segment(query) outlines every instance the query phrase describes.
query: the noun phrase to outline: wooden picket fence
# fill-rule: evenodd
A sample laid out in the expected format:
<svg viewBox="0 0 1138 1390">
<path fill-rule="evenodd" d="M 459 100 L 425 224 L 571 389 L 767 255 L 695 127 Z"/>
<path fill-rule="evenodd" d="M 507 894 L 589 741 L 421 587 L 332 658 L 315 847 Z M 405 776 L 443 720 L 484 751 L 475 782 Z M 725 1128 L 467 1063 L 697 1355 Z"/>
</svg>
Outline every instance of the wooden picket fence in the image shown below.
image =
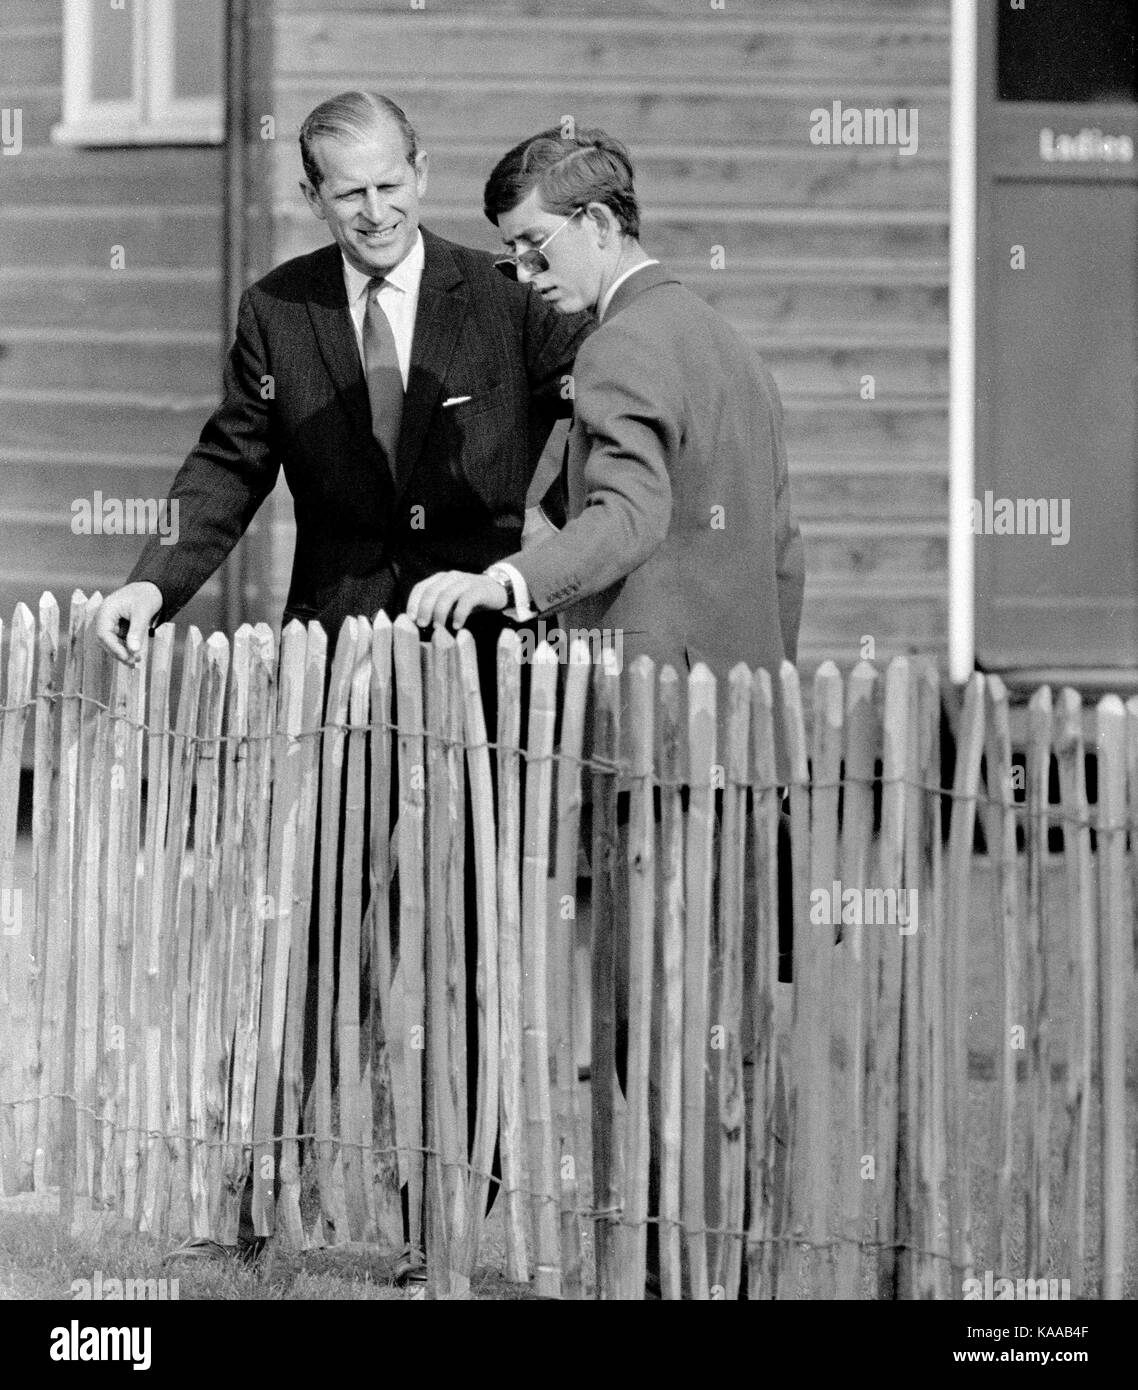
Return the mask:
<svg viewBox="0 0 1138 1390">
<path fill-rule="evenodd" d="M 247 1180 L 257 1229 L 292 1248 L 357 1240 L 396 1248 L 405 1240 L 399 1188 L 407 1186 L 412 1241 L 425 1244 L 432 1294 L 463 1297 L 478 1261 L 498 1144 L 507 1274 L 549 1296 L 642 1298 L 652 1229 L 662 1297 L 734 1297 L 744 1273 L 749 1297 L 958 1297 L 982 1247 L 997 1276 L 1066 1274 L 1074 1289 L 1122 1297 L 1127 1223 L 1124 993 L 1132 972 L 1133 808 L 1138 800 L 1138 702 L 1037 690 L 1030 703 L 1025 803 L 1016 801 L 1007 693 L 998 678 L 974 675 L 961 695 L 953 786 L 941 788 L 938 670 L 924 659 L 817 669 L 807 712 L 796 672 L 732 671 L 725 702 L 705 667 L 684 681 L 641 658 L 625 672 L 576 641 L 565 662 L 545 643 L 533 654 L 524 731 L 518 635 L 506 632 L 498 648 L 498 728 L 486 730 L 470 634 L 421 636 L 407 618 L 347 621 L 327 672 L 321 626 L 243 627 L 232 637 L 187 632 L 178 698 L 172 701 L 173 625 L 160 627 L 133 670 L 110 660 L 92 636 L 99 597 L 74 593 L 65 633 L 52 595 L 16 609 L 9 636 L 0 746 L 0 1169 L 4 1193 L 56 1187 L 65 1224 L 81 1205 L 113 1210 L 145 1232 L 185 1230 L 232 1244 Z M 970 1025 L 967 981 L 975 819 L 981 811 L 994 878 L 998 1015 L 987 1039 Z M 794 912 L 794 985 L 778 983 L 776 721 L 789 750 Z M 1053 1033 L 1043 909 L 1049 826 L 1064 829 L 1066 1029 Z M 969 1116 L 969 1048 L 995 1055 L 991 1207 L 975 1210 L 975 1138 Z M 476 1092 L 468 1126 L 465 889 L 473 873 L 478 907 Z M 591 958 L 578 969 L 579 853 L 585 792 L 591 801 Z M 19 780 L 26 735 L 32 742 L 31 862 L 17 874 Z M 858 902 L 886 904 L 917 890 L 916 930 L 859 920 Z M 616 977 L 628 974 L 627 1088 L 617 1082 Z M 310 930 L 319 936 L 318 1007 L 306 1014 Z M 840 931 L 814 905 L 830 887 L 849 907 Z M 1086 753 L 1097 755 L 1099 797 L 1087 803 Z M 1055 1137 L 1062 1153 L 1058 1212 L 1050 1202 Z M 1099 1117 L 1098 1173 L 1088 1144 L 1092 1111 Z M 1048 801 L 1051 756 L 1057 760 L 1061 797 Z M 591 688 L 592 748 L 582 748 Z M 1027 1160 L 1016 1166 L 1017 1112 Z M 1022 1228 L 1024 1267 L 1009 1267 Z"/>
</svg>

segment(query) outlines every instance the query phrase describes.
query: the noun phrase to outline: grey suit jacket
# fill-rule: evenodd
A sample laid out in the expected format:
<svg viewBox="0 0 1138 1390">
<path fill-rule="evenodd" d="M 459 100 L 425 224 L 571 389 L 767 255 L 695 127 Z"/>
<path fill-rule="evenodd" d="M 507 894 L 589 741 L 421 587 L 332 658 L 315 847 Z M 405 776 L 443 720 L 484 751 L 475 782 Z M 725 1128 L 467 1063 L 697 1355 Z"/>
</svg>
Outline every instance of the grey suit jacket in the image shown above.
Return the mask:
<svg viewBox="0 0 1138 1390">
<path fill-rule="evenodd" d="M 599 327 L 580 349 L 574 370 L 575 413 L 564 474 L 567 520 L 563 529 L 507 558 L 524 577 L 539 613 L 562 613 L 562 626 L 621 631 L 625 666 L 642 652 L 684 674 L 698 662 L 705 662 L 723 683 L 735 663 L 766 667 L 776 683 L 782 659 L 795 660 L 804 586 L 803 544 L 792 514 L 779 394 L 769 372 L 725 320 L 659 265 L 638 270 L 618 288 Z"/>
</svg>

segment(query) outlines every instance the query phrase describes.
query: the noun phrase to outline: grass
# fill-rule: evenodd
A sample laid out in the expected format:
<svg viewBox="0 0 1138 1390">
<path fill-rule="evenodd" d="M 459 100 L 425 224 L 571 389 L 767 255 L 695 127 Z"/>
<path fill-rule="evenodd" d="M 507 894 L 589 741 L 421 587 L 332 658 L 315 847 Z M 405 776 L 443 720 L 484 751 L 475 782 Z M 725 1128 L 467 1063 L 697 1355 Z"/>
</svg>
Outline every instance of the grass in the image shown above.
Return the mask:
<svg viewBox="0 0 1138 1390">
<path fill-rule="evenodd" d="M 101 1272 L 104 1289 L 109 1279 L 130 1280 L 166 1279 L 168 1296 L 180 1300 L 352 1300 L 418 1300 L 424 1297 L 423 1286 L 400 1288 L 393 1283 L 393 1257 L 357 1247 L 317 1250 L 294 1256 L 274 1249 L 254 1269 L 231 1259 L 167 1258 L 172 1247 L 151 1237 L 117 1229 L 113 1218 L 89 1217 L 76 1235 L 62 1234 L 54 1214 L 54 1199 L 27 1195 L 12 1199 L 0 1199 L 0 1300 L 57 1300 L 74 1298 L 73 1284 L 80 1280 L 94 1281 L 96 1269 Z M 536 1296 L 530 1289 L 510 1284 L 497 1269 L 485 1265 L 475 1272 L 470 1295 L 477 1300 L 533 1300 Z"/>
</svg>

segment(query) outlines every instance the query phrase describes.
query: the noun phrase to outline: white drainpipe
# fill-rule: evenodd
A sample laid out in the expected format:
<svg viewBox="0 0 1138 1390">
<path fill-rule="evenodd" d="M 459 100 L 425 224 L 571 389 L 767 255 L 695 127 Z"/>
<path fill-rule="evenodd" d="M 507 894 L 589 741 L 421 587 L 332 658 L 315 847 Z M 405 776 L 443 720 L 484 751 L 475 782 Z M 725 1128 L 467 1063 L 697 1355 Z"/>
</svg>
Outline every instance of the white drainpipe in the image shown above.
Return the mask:
<svg viewBox="0 0 1138 1390">
<path fill-rule="evenodd" d="M 976 167 L 977 0 L 952 0 L 950 24 L 951 54 L 950 273 L 950 420 L 948 653 L 950 678 L 958 684 L 967 680 L 974 667 L 974 546 L 969 524 L 969 504 L 974 495 L 975 397 Z"/>
</svg>

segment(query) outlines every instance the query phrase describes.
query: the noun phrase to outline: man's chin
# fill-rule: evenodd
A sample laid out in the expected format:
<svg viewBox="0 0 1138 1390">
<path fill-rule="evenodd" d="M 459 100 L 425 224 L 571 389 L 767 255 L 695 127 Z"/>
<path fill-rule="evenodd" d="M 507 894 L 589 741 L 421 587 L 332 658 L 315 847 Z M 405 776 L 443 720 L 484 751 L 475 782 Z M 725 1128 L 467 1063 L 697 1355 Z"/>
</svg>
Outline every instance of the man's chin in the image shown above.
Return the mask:
<svg viewBox="0 0 1138 1390">
<path fill-rule="evenodd" d="M 559 313 L 567 316 L 580 312 L 584 307 L 583 303 L 576 302 L 574 298 L 561 292 L 555 292 L 542 296 L 544 302 Z"/>
<path fill-rule="evenodd" d="M 352 241 L 349 259 L 362 272 L 368 274 L 383 274 L 397 266 L 406 256 L 411 248 L 413 237 L 399 236 L 388 239 L 379 239 L 373 242 L 358 240 Z"/>
</svg>

